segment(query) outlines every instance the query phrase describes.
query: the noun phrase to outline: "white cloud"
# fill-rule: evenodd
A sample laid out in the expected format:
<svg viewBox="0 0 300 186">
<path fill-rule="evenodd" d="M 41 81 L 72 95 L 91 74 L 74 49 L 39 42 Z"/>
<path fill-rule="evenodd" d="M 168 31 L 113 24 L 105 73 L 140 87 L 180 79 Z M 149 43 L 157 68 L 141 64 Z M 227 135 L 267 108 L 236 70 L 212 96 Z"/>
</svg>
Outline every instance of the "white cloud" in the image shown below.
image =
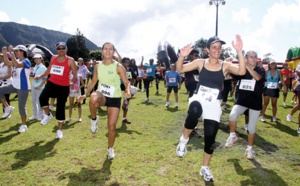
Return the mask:
<svg viewBox="0 0 300 186">
<path fill-rule="evenodd" d="M 8 17 L 7 13 L 0 11 L 0 22 L 10 22 L 11 20 L 9 16 Z"/>
<path fill-rule="evenodd" d="M 18 22 L 18 23 L 28 25 L 30 25 L 30 21 L 26 18 L 21 18 Z"/>
<path fill-rule="evenodd" d="M 249 14 L 250 10 L 249 12 L 249 9 L 245 8 L 241 8 L 240 10 L 236 12 L 232 12 L 232 21 L 234 22 L 243 23 L 247 24 L 251 22 L 251 18 Z"/>
</svg>

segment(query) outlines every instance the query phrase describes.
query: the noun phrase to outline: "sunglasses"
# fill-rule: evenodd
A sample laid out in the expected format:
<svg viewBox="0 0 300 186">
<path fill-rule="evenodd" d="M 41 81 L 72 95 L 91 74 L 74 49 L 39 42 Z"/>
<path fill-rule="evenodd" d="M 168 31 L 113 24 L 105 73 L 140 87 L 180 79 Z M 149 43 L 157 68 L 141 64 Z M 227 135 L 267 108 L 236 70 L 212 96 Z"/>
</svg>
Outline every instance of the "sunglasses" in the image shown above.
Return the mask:
<svg viewBox="0 0 300 186">
<path fill-rule="evenodd" d="M 58 48 L 55 50 L 65 50 L 67 48 L 62 47 L 64 48 Z"/>
</svg>

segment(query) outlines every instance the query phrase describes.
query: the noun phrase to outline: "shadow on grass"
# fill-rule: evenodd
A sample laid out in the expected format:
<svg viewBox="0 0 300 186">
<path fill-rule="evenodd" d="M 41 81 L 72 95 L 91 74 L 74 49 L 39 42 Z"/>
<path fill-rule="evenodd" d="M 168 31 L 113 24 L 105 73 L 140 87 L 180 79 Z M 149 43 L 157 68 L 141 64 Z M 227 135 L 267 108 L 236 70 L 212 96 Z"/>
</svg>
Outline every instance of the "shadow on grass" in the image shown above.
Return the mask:
<svg viewBox="0 0 300 186">
<path fill-rule="evenodd" d="M 175 112 L 179 111 L 178 107 L 170 108 L 171 107 L 166 107 L 167 111 L 171 112 Z"/>
<path fill-rule="evenodd" d="M 69 179 L 69 183 L 67 184 L 68 186 L 79 185 L 105 185 L 105 183 L 111 179 L 111 172 L 110 168 L 112 163 L 113 162 L 107 159 L 106 159 L 103 164 L 102 168 L 99 170 L 91 168 L 82 168 L 80 172 L 78 173 L 68 173 L 60 175 L 58 178 L 59 181 L 63 180 L 67 178 Z M 120 185 L 118 182 L 111 184 L 112 185 Z"/>
<path fill-rule="evenodd" d="M 43 160 L 46 158 L 52 157 L 56 154 L 56 150 L 54 148 L 55 145 L 59 140 L 54 139 L 54 140 L 48 142 L 44 145 L 41 145 L 44 141 L 35 142 L 33 146 L 27 148 L 22 150 L 16 150 L 8 152 L 5 153 L 5 155 L 13 153 L 17 152 L 16 153 L 16 154 L 14 157 L 14 158 L 20 160 L 11 165 L 12 170 L 20 169 L 26 166 L 30 161 L 34 161 Z"/>
<path fill-rule="evenodd" d="M 135 133 L 139 135 L 141 135 L 143 134 L 139 132 L 134 130 L 128 130 L 127 124 L 123 122 L 122 123 L 121 127 L 116 129 L 116 136 L 117 138 L 119 133 L 124 133 L 131 134 Z M 105 135 L 108 136 L 108 134 Z M 131 123 L 130 125 L 132 125 Z"/>
<path fill-rule="evenodd" d="M 252 161 L 255 167 L 256 168 L 252 168 L 244 170 L 239 163 L 239 159 L 228 159 L 227 162 L 232 162 L 236 171 L 237 174 L 242 176 L 246 176 L 249 178 L 248 179 L 241 181 L 241 185 L 264 185 L 277 186 L 275 185 L 282 186 L 286 186 L 288 185 L 280 176 L 279 177 L 275 171 L 262 167 L 262 165 L 254 159 L 249 161 Z"/>
<path fill-rule="evenodd" d="M 255 142 L 254 144 L 260 148 L 265 151 L 266 155 L 267 154 L 271 152 L 275 152 L 279 150 L 278 146 L 270 142 L 269 142 L 262 137 L 256 133 L 255 136 Z M 235 132 L 238 134 L 239 138 L 242 138 L 244 141 L 242 143 L 244 143 L 245 144 L 245 148 L 248 143 L 248 134 L 243 133 L 238 131 Z M 229 126 L 223 123 L 220 123 L 220 130 L 221 130 L 229 135 Z M 237 143 L 241 142 L 241 139 L 239 139 L 237 142 Z"/>
<path fill-rule="evenodd" d="M 263 122 L 270 125 L 282 132 L 284 132 L 292 136 L 298 136 L 296 129 L 296 126 L 295 129 L 293 129 L 286 125 L 282 124 L 280 120 L 276 122 Z"/>
</svg>

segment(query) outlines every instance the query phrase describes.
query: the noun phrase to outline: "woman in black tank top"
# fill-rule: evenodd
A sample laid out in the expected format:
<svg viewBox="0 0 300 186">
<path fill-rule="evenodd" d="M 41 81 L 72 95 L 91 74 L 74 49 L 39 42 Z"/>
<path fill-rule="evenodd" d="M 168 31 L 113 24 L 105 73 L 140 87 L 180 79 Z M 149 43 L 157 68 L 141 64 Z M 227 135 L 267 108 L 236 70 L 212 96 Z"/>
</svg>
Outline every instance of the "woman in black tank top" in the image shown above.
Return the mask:
<svg viewBox="0 0 300 186">
<path fill-rule="evenodd" d="M 240 75 L 244 75 L 246 72 L 246 68 L 242 52 L 243 43 L 240 36 L 236 34 L 236 43 L 232 42 L 232 46 L 237 52 L 239 60 L 239 65 L 235 65 L 229 62 L 224 62 L 219 59 L 222 52 L 222 44 L 227 44 L 216 36 L 209 38 L 206 44 L 206 49 L 209 54 L 209 59 L 201 59 L 195 60 L 190 63 L 183 65 L 184 58 L 191 52 L 191 44 L 187 45 L 181 49 L 179 58 L 176 64 L 176 70 L 180 73 L 195 70 L 199 70 L 199 82 L 196 90 L 193 96 L 189 100 L 189 108 L 187 117 L 185 121 L 185 127 L 179 143 L 177 147 L 176 152 L 179 157 L 183 157 L 187 153 L 186 145 L 189 139 L 189 136 L 198 123 L 198 119 L 202 114 L 204 121 L 204 139 L 205 143 L 203 164 L 200 170 L 200 175 L 207 181 L 213 181 L 213 177 L 208 167 L 212 156 L 216 135 L 219 127 L 222 111 L 220 105 L 221 93 L 224 80 L 224 74 L 229 73 Z"/>
</svg>

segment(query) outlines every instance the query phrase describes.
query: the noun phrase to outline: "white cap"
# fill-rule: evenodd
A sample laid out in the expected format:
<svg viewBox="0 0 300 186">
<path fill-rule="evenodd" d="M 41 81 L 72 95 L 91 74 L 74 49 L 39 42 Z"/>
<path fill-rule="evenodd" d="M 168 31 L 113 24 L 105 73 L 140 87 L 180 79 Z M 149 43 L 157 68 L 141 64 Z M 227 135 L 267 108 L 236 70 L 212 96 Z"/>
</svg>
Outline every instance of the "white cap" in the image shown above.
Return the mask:
<svg viewBox="0 0 300 186">
<path fill-rule="evenodd" d="M 16 51 L 14 50 L 21 50 L 26 52 L 27 54 L 27 48 L 23 45 L 18 45 L 12 50 Z"/>
<path fill-rule="evenodd" d="M 36 54 L 32 57 L 35 58 L 42 58 L 42 55 L 40 54 Z"/>
</svg>

